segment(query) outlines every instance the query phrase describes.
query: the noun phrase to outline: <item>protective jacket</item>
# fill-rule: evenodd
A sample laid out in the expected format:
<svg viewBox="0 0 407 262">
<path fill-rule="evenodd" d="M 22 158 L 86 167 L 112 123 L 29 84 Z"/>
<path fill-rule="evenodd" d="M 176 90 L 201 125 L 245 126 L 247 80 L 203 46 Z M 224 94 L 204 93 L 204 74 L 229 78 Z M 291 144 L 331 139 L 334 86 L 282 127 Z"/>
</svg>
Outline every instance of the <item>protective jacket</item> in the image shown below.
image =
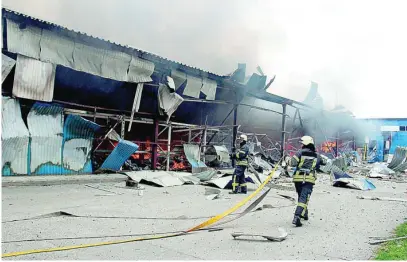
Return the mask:
<svg viewBox="0 0 407 262">
<path fill-rule="evenodd" d="M 231 157 L 237 160 L 236 165 L 241 166 L 248 166 L 248 160 L 249 148 L 245 141 L 243 141 L 240 145 L 239 151 L 237 153 L 233 153 Z"/>
<path fill-rule="evenodd" d="M 316 178 L 316 170 L 320 165 L 322 160 L 320 156 L 315 152 L 307 148 L 303 148 L 296 153 L 291 159 L 291 166 L 296 168 L 293 178 L 293 182 L 307 182 L 315 184 Z"/>
</svg>

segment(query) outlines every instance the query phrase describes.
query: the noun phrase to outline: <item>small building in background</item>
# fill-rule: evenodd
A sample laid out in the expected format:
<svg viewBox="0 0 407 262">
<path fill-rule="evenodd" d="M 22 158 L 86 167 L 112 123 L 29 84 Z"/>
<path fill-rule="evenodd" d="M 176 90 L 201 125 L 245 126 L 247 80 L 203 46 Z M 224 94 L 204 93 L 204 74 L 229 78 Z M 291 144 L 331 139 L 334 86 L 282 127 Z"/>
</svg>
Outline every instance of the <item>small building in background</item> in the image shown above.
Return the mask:
<svg viewBox="0 0 407 262">
<path fill-rule="evenodd" d="M 397 147 L 407 147 L 407 118 L 371 118 L 367 119 L 359 119 L 372 128 L 367 132 L 368 142 L 368 146 L 369 152 L 376 152 L 377 161 L 387 161 L 389 156 L 389 155 L 393 155 Z"/>
</svg>

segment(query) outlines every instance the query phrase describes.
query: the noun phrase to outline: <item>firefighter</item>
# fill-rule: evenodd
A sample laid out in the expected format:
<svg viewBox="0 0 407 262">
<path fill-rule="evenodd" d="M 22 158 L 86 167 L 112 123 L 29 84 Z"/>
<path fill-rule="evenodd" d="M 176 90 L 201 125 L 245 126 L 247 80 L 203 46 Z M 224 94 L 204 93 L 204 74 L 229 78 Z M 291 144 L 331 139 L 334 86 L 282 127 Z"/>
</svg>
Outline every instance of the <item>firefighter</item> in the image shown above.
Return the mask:
<svg viewBox="0 0 407 262">
<path fill-rule="evenodd" d="M 247 194 L 247 187 L 245 179 L 245 171 L 248 165 L 248 159 L 249 149 L 247 143 L 247 136 L 243 134 L 242 134 L 239 139 L 238 139 L 240 143 L 240 147 L 238 153 L 234 153 L 230 155 L 232 159 L 236 159 L 236 167 L 234 171 L 234 173 L 232 177 L 232 192 L 229 193 L 232 194 L 239 194 L 237 193 Z"/>
<path fill-rule="evenodd" d="M 298 205 L 297 205 L 292 223 L 298 227 L 302 226 L 301 219 L 308 220 L 308 206 L 310 198 L 316 179 L 316 171 L 322 163 L 323 161 L 320 156 L 316 152 L 314 142 L 312 137 L 308 136 L 303 136 L 301 139 L 302 149 L 300 150 L 291 158 L 288 161 L 291 166 L 296 168 L 293 177 L 293 181 L 295 185 L 296 191 L 298 195 Z"/>
</svg>

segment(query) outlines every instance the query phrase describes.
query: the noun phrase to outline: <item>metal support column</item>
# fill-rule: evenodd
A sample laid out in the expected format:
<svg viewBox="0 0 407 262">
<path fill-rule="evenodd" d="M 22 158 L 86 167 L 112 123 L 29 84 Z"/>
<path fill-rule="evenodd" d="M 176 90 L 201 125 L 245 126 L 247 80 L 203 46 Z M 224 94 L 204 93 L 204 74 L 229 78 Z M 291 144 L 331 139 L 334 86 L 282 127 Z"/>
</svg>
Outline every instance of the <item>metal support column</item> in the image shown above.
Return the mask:
<svg viewBox="0 0 407 262">
<path fill-rule="evenodd" d="M 284 156 L 285 152 L 285 148 L 286 134 L 286 104 L 283 104 L 282 107 L 283 107 L 282 124 L 282 134 L 281 151 L 281 156 Z"/>
<path fill-rule="evenodd" d="M 154 133 L 153 138 L 154 136 L 154 142 L 152 148 L 152 170 L 156 170 L 157 168 L 157 161 L 158 157 L 157 155 L 157 151 L 158 145 L 157 147 L 158 139 L 159 123 L 157 119 L 156 120 L 155 118 L 153 127 L 154 129 Z"/>
<path fill-rule="evenodd" d="M 206 159 L 205 158 L 206 145 L 207 135 L 207 129 L 205 128 L 203 132 L 203 137 L 202 150 L 203 162 L 204 164 Z"/>
<path fill-rule="evenodd" d="M 171 148 L 170 149 L 171 143 L 171 134 L 172 128 L 171 124 L 169 124 L 168 129 L 168 133 L 167 150 L 167 156 L 166 167 L 166 171 L 169 171 L 170 164 L 170 160 Z"/>
<path fill-rule="evenodd" d="M 233 126 L 233 130 L 232 145 L 232 152 L 234 153 L 236 150 L 236 145 L 235 143 L 237 135 L 237 114 L 238 106 L 236 106 L 234 110 Z M 235 159 L 232 159 L 232 166 L 235 167 Z"/>
<path fill-rule="evenodd" d="M 121 119 L 121 139 L 124 139 L 125 137 L 125 121 L 124 114 Z"/>
</svg>

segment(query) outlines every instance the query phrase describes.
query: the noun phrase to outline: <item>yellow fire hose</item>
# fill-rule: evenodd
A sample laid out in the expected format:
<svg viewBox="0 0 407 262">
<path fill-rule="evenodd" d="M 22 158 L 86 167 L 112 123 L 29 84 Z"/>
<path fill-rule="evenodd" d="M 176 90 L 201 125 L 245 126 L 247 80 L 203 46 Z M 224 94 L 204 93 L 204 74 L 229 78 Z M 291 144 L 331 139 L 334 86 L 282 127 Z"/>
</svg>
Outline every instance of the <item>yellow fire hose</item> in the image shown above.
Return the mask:
<svg viewBox="0 0 407 262">
<path fill-rule="evenodd" d="M 238 209 L 249 201 L 259 193 L 271 179 L 278 167 L 280 162 L 279 161 L 266 179 L 254 192 L 231 208 L 220 214 L 211 218 L 204 222 L 198 225 L 183 232 L 161 235 L 135 238 L 124 240 L 111 241 L 95 243 L 91 244 L 85 244 L 70 246 L 59 247 L 46 249 L 40 249 L 23 251 L 13 252 L 2 254 L 2 258 L 19 256 L 40 253 L 63 251 L 76 249 L 93 247 L 109 245 L 126 243 L 140 241 L 150 240 L 161 239 L 185 235 L 189 233 L 212 225 L 225 217 L 229 215 Z"/>
</svg>

